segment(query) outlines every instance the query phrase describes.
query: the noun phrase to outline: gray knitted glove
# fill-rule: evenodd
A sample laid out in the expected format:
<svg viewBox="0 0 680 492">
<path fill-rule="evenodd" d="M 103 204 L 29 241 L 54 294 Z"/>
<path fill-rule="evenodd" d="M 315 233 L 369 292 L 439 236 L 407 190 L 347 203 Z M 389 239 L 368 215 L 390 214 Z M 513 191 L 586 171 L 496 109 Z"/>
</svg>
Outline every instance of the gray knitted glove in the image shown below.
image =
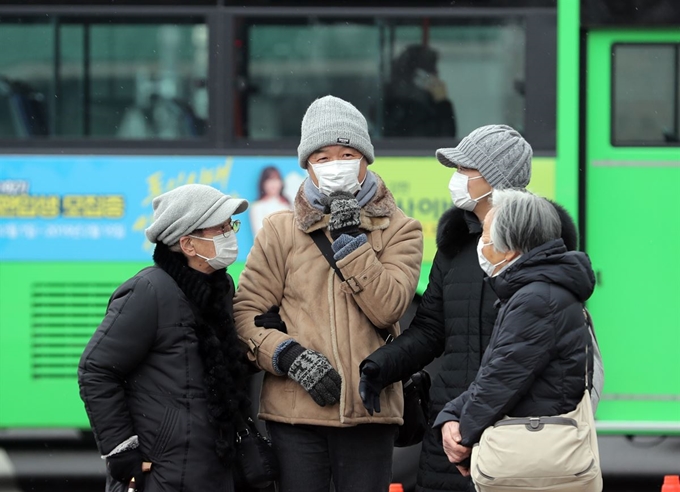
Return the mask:
<svg viewBox="0 0 680 492">
<path fill-rule="evenodd" d="M 288 372 L 288 376 L 303 386 L 317 404 L 323 407 L 327 404 L 332 405 L 338 402 L 340 398 L 341 384 L 341 377 L 333 367 L 325 356 L 317 352 L 307 349 L 293 362 Z"/>
<path fill-rule="evenodd" d="M 326 213 L 330 213 L 329 230 L 334 241 L 342 234 L 347 234 L 355 237 L 360 234 L 359 225 L 361 224 L 360 215 L 361 208 L 354 195 L 348 192 L 339 191 L 331 193 L 325 200 L 326 209 Z"/>
<path fill-rule="evenodd" d="M 323 354 L 305 348 L 294 342 L 281 356 L 279 366 L 286 371 L 289 377 L 300 384 L 310 395 L 319 406 L 332 405 L 340 400 L 341 378 L 337 371 L 333 368 L 328 360 Z M 294 355 L 295 357 L 289 365 L 287 363 L 287 359 Z"/>
</svg>

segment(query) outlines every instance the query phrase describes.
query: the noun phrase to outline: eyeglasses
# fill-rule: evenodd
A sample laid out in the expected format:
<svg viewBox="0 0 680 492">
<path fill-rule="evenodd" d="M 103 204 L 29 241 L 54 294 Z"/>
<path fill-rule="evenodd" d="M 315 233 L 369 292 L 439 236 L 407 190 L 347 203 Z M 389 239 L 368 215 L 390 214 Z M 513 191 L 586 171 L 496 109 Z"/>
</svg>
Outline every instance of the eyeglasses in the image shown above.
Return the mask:
<svg viewBox="0 0 680 492">
<path fill-rule="evenodd" d="M 240 229 L 241 225 L 241 221 L 239 220 L 235 220 L 227 224 L 220 227 L 221 230 L 223 235 L 230 231 L 232 231 L 237 234 Z"/>
<path fill-rule="evenodd" d="M 209 229 L 215 229 L 219 228 L 220 232 L 216 236 L 220 234 L 224 236 L 229 232 L 233 231 L 235 233 L 239 232 L 241 225 L 241 220 L 235 220 L 228 223 L 220 225 Z M 200 229 L 195 231 L 204 234 L 207 229 Z"/>
</svg>

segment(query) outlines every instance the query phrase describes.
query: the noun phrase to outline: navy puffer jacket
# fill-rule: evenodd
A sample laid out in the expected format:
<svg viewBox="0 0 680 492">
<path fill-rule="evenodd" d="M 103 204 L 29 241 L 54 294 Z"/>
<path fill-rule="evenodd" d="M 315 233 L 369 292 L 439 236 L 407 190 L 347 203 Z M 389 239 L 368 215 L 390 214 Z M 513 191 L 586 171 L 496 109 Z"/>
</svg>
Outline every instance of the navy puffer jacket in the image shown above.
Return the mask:
<svg viewBox="0 0 680 492">
<path fill-rule="evenodd" d="M 590 337 L 583 313 L 583 302 L 590 298 L 596 281 L 587 254 L 573 251 L 569 253 L 560 238 L 531 250 L 499 276 L 488 280 L 498 295 L 501 306 L 488 347 L 482 359 L 480 370 L 468 390 L 446 405 L 435 421 L 435 427 L 451 420 L 460 421 L 461 444 L 469 447 L 478 442 L 483 431 L 505 415 L 518 417 L 558 415 L 573 410 L 581 399 L 585 388 L 586 346 L 590 344 Z"/>
<path fill-rule="evenodd" d="M 453 207 L 441 217 L 437 234 L 437 251 L 429 278 L 429 282 L 415 317 L 410 326 L 393 342 L 382 347 L 367 358 L 380 366 L 380 373 L 386 383 L 401 380 L 439 358 L 439 369 L 432 377 L 430 423 L 434 420 L 446 404 L 464 392 L 475 378 L 492 333 L 498 310 L 495 305 L 498 297 L 491 287 L 478 263 L 476 247 L 482 228 L 475 214 Z M 444 492 L 474 490 L 471 480 L 460 475 L 456 467 L 449 462 L 442 447 L 441 434 L 438 429 L 429 428 L 423 440 L 417 482 L 417 492 Z M 562 224 L 561 235 L 569 250 L 577 249 L 577 235 L 574 223 L 563 208 L 554 203 Z"/>
</svg>

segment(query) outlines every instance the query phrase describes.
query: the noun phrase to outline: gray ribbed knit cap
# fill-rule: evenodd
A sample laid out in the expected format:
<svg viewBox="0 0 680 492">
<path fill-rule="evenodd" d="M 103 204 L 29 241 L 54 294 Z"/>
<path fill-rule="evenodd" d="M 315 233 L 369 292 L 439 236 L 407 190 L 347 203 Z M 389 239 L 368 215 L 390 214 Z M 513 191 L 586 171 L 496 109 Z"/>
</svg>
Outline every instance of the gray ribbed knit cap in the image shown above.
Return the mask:
<svg viewBox="0 0 680 492">
<path fill-rule="evenodd" d="M 486 181 L 495 189 L 516 188 L 523 188 L 527 186 L 531 177 L 531 161 L 533 153 L 531 146 L 517 131 L 506 125 L 488 125 L 476 129 L 462 139 L 458 146 L 454 148 L 444 148 L 436 150 L 436 157 L 443 165 L 456 168 L 460 166 L 478 170 Z"/>
<path fill-rule="evenodd" d="M 358 109 L 350 103 L 339 98 L 328 95 L 314 101 L 307 110 L 303 118 L 301 128 L 301 139 L 298 149 L 299 165 L 306 170 L 309 156 L 314 152 L 326 146 L 335 145 L 343 145 L 354 148 L 362 153 L 370 165 L 374 160 L 374 149 L 368 131 L 367 121 Z"/>
<path fill-rule="evenodd" d="M 248 202 L 244 199 L 237 199 L 223 193 L 211 186 L 200 184 L 187 184 L 174 189 L 156 197 L 152 203 L 154 214 L 154 221 L 145 231 L 146 236 L 151 243 L 161 242 L 167 245 L 172 245 L 177 243 L 181 237 L 189 234 L 196 230 L 218 226 L 226 221 L 233 215 L 245 211 L 248 207 Z"/>
</svg>

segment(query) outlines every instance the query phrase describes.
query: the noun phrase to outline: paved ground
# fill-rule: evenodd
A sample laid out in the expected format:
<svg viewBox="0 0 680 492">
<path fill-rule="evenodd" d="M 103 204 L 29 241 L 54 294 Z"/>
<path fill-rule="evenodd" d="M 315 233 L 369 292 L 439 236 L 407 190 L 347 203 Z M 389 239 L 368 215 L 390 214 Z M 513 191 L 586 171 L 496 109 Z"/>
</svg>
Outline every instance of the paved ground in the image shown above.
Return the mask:
<svg viewBox="0 0 680 492">
<path fill-rule="evenodd" d="M 53 480 L 42 480 L 33 480 L 22 483 L 22 488 L 4 488 L 0 485 L 0 492 L 103 492 L 104 488 L 104 480 L 83 480 L 79 481 Z M 629 478 L 625 480 L 605 480 L 604 492 L 659 492 L 661 489 L 662 480 L 636 479 Z"/>
<path fill-rule="evenodd" d="M 79 492 L 104 491 L 104 462 L 99 457 L 92 442 L 86 438 L 84 442 L 36 443 L 13 443 L 0 450 L 0 492 Z M 661 490 L 664 474 L 680 474 L 680 436 L 668 438 L 650 437 L 640 437 L 629 439 L 622 436 L 602 436 L 600 440 L 601 462 L 605 475 L 605 492 L 657 492 Z M 397 451 L 395 469 L 407 475 L 403 477 L 405 483 L 413 483 L 418 455 L 417 449 L 406 448 Z"/>
</svg>

